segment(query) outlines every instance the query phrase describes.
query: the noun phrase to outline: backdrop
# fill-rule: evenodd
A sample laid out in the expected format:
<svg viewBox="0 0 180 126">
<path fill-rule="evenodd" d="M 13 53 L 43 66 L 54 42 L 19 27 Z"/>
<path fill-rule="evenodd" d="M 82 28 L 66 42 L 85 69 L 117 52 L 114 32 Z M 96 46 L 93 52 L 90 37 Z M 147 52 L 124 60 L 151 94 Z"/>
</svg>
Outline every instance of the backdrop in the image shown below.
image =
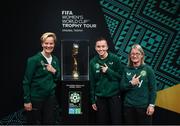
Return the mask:
<svg viewBox="0 0 180 126">
<path fill-rule="evenodd" d="M 145 61 L 148 64 L 152 66 L 155 71 L 157 82 L 158 80 L 158 91 L 171 87 L 180 83 L 180 28 L 179 15 L 180 17 L 179 8 L 180 4 L 178 0 L 173 0 L 169 1 L 165 0 L 85 0 L 78 0 L 74 1 L 70 0 L 43 0 L 33 1 L 29 0 L 23 1 L 6 1 L 7 3 L 3 4 L 1 23 L 2 25 L 1 39 L 2 49 L 2 58 L 1 62 L 3 63 L 1 67 L 2 71 L 0 94 L 1 99 L 0 108 L 0 115 L 1 123 L 5 123 L 10 120 L 14 120 L 14 114 L 21 113 L 21 109 L 23 108 L 22 87 L 22 82 L 26 63 L 26 59 L 41 50 L 40 41 L 39 39 L 42 33 L 49 31 L 55 32 L 57 34 L 58 40 L 54 54 L 60 59 L 60 46 L 61 40 L 90 40 L 90 58 L 95 54 L 94 47 L 95 39 L 100 36 L 104 36 L 108 39 L 111 51 L 115 52 L 119 57 L 120 55 L 123 64 L 127 64 L 127 54 L 130 48 L 133 43 L 139 43 L 144 49 L 146 54 Z M 175 111 L 175 112 L 167 110 L 170 113 L 177 123 L 179 123 L 177 120 L 179 112 Z M 155 120 L 160 122 L 161 118 L 160 118 Z M 159 110 L 160 114 L 163 111 Z"/>
</svg>

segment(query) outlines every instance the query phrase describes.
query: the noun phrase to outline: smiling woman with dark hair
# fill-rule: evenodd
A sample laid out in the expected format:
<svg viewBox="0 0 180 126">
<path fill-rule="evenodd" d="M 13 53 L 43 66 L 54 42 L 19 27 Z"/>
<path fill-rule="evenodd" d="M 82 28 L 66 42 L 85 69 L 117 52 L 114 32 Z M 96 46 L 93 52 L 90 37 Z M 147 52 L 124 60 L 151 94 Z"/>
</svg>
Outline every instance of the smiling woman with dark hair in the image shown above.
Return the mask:
<svg viewBox="0 0 180 126">
<path fill-rule="evenodd" d="M 91 92 L 91 97 L 92 107 L 96 112 L 97 116 L 96 120 L 97 124 L 121 124 L 122 122 L 121 115 L 122 117 L 121 106 L 120 85 L 119 85 L 121 78 L 121 76 L 123 69 L 120 58 L 116 55 L 110 52 L 108 52 L 108 47 L 107 40 L 101 37 L 99 40 L 98 38 L 95 45 L 95 49 L 98 55 L 91 59 L 90 64 L 90 72 Z"/>
</svg>

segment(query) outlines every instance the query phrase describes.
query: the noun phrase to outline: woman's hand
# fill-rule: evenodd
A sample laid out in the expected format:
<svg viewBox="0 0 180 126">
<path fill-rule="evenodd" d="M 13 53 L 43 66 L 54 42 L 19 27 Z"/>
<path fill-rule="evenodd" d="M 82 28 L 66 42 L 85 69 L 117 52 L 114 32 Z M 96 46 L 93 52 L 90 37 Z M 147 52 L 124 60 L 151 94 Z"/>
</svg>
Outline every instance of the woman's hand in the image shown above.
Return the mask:
<svg viewBox="0 0 180 126">
<path fill-rule="evenodd" d="M 139 85 L 140 84 L 140 80 L 138 79 L 142 76 L 140 75 L 136 77 L 136 74 L 135 74 L 130 82 L 131 82 L 132 85 Z"/>
<path fill-rule="evenodd" d="M 97 111 L 97 107 L 96 104 L 92 104 L 92 106 L 93 110 Z"/>
<path fill-rule="evenodd" d="M 149 105 L 147 109 L 146 114 L 150 116 L 153 115 L 155 108 L 154 107 Z"/>
<path fill-rule="evenodd" d="M 48 71 L 54 74 L 56 73 L 56 69 L 50 64 L 45 64 Z"/>
<path fill-rule="evenodd" d="M 100 66 L 101 68 L 102 73 L 106 73 L 106 72 L 108 68 L 109 67 L 105 64 Z"/>
<path fill-rule="evenodd" d="M 27 111 L 31 111 L 32 109 L 32 103 L 24 103 L 24 109 Z"/>
</svg>

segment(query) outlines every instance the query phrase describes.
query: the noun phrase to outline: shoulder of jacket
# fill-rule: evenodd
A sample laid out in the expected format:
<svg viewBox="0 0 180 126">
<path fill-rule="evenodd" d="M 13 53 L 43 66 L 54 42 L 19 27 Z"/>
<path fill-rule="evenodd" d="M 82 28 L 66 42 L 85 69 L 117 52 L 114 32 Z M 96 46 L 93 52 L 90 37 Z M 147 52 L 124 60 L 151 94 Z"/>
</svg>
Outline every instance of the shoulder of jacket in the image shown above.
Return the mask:
<svg viewBox="0 0 180 126">
<path fill-rule="evenodd" d="M 153 69 L 150 65 L 146 64 L 145 63 L 144 68 L 147 72 L 147 73 L 151 73 L 155 71 Z"/>
<path fill-rule="evenodd" d="M 132 68 L 126 65 L 124 65 L 124 71 L 128 71 Z"/>
<path fill-rule="evenodd" d="M 98 60 L 98 56 L 97 55 L 93 57 L 90 61 L 90 62 L 94 62 L 94 61 Z"/>
<path fill-rule="evenodd" d="M 115 59 L 120 59 L 120 58 L 117 54 L 110 52 L 109 53 L 110 57 L 117 58 Z"/>
<path fill-rule="evenodd" d="M 58 59 L 58 57 L 54 55 L 52 55 L 52 58 L 56 59 L 57 61 Z"/>
<path fill-rule="evenodd" d="M 153 69 L 150 65 L 146 64 L 143 66 L 148 70 L 152 70 Z"/>
<path fill-rule="evenodd" d="M 38 53 L 28 58 L 28 61 L 35 61 L 40 59 L 41 57 L 42 56 Z"/>
<path fill-rule="evenodd" d="M 120 63 L 121 65 L 121 59 L 117 54 L 111 53 L 110 54 L 109 58 L 117 63 Z"/>
</svg>

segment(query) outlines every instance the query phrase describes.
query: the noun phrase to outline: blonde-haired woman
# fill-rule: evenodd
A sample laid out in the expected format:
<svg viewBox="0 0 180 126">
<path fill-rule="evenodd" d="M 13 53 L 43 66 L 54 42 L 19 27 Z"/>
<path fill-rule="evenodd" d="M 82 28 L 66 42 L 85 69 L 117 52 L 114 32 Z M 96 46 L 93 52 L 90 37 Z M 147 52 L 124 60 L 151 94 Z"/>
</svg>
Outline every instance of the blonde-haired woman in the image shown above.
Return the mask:
<svg viewBox="0 0 180 126">
<path fill-rule="evenodd" d="M 124 74 L 121 83 L 122 89 L 126 91 L 124 99 L 124 115 L 125 123 L 128 124 L 151 124 L 152 122 L 152 116 L 154 112 L 155 107 L 156 91 L 156 81 L 154 72 L 152 68 L 146 64 L 144 62 L 144 58 L 145 54 L 142 48 L 139 44 L 133 44 L 131 48 L 128 57 L 128 64 L 124 71 Z"/>
<path fill-rule="evenodd" d="M 54 115 L 54 110 L 56 103 L 55 90 L 56 84 L 58 80 L 60 77 L 60 71 L 59 62 L 56 56 L 52 55 L 52 53 L 54 49 L 56 41 L 56 35 L 51 32 L 47 32 L 42 35 L 40 39 L 41 41 L 42 51 L 27 59 L 27 63 L 24 77 L 23 81 L 24 97 L 24 108 L 27 112 L 27 120 L 28 124 L 55 124 Z"/>
</svg>

